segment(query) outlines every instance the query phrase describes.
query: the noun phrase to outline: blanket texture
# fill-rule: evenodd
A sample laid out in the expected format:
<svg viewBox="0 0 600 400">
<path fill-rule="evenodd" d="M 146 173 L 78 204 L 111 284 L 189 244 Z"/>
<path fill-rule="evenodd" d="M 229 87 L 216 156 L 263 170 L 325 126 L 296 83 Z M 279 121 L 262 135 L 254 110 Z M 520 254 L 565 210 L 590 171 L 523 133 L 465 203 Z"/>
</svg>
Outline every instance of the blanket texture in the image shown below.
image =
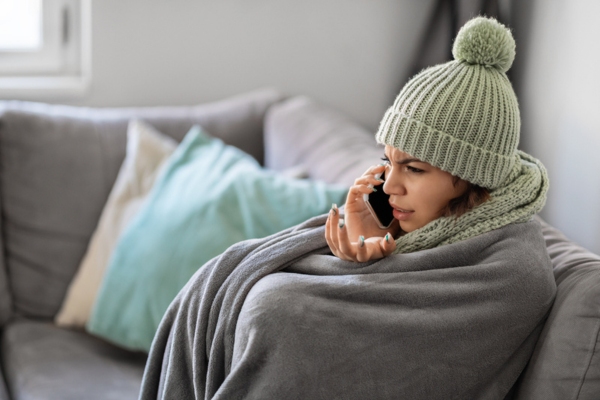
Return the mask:
<svg viewBox="0 0 600 400">
<path fill-rule="evenodd" d="M 460 242 L 406 254 L 399 254 L 366 263 L 351 263 L 331 256 L 324 238 L 325 215 L 266 238 L 238 243 L 199 269 L 170 306 L 155 337 L 149 356 L 140 394 L 141 399 L 500 399 L 506 397 L 529 359 L 556 291 L 550 262 L 538 222 L 532 221 L 508 225 Z"/>
</svg>

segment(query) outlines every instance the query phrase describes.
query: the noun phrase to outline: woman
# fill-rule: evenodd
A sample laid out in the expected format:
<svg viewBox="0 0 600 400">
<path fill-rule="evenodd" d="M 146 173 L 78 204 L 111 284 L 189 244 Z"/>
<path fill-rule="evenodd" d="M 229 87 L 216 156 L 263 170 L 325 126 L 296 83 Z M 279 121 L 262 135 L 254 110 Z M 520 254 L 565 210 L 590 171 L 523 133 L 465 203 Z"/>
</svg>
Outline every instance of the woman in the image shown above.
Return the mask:
<svg viewBox="0 0 600 400">
<path fill-rule="evenodd" d="M 508 30 L 493 19 L 475 18 L 462 28 L 454 44 L 455 60 L 424 70 L 409 81 L 383 119 L 375 139 L 385 145 L 385 165 L 370 168 L 350 189 L 343 217 L 338 209 L 270 237 L 238 243 L 200 269 L 172 303 L 153 341 L 142 385 L 141 398 L 298 399 L 505 399 L 529 359 L 557 289 L 540 227 L 531 217 L 543 207 L 548 184 L 544 167 L 532 157 L 518 150 L 519 118 L 517 100 L 505 74 L 514 59 L 514 41 Z M 361 197 L 377 189 L 389 194 L 396 221 L 389 231 L 378 228 Z M 385 170 L 384 186 L 374 177 Z"/>
</svg>

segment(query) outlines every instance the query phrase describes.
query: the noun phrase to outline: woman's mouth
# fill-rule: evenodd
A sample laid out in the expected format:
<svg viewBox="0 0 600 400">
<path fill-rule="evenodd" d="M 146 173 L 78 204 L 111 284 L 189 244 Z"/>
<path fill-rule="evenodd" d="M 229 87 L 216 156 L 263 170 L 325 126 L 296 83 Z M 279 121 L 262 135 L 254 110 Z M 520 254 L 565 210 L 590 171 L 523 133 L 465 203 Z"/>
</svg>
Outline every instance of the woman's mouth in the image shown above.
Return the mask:
<svg viewBox="0 0 600 400">
<path fill-rule="evenodd" d="M 403 221 L 408 219 L 414 211 L 415 210 L 407 210 L 399 208 L 392 206 L 393 208 L 393 214 L 394 218 L 400 221 Z"/>
</svg>

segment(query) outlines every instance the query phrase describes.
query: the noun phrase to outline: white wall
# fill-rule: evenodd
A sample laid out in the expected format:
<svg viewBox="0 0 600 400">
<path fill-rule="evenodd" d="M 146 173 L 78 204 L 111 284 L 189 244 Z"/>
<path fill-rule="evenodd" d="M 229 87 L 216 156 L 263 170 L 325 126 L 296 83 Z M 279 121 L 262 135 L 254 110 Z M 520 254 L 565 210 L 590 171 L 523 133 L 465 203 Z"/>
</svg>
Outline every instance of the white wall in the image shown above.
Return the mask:
<svg viewBox="0 0 600 400">
<path fill-rule="evenodd" d="M 95 0 L 93 4 L 92 84 L 87 94 L 80 98 L 57 98 L 40 100 L 80 105 L 107 106 L 191 104 L 214 100 L 264 86 L 276 87 L 287 93 L 308 95 L 347 114 L 374 131 L 382 115 L 408 77 L 410 63 L 434 0 L 420 0 Z M 542 160 L 549 170 L 551 185 L 549 198 L 543 216 L 573 239 L 600 254 L 600 115 L 600 75 L 597 71 L 600 60 L 600 25 L 595 20 L 600 11 L 600 0 L 530 0 L 515 3 L 515 15 L 520 18 L 521 37 L 517 37 L 517 57 L 513 71 L 522 111 L 522 144 L 524 149 Z"/>
<path fill-rule="evenodd" d="M 595 0 L 531 0 L 530 19 L 527 27 L 531 35 L 520 52 L 518 42 L 517 57 L 522 57 L 518 82 L 523 124 L 522 133 L 524 149 L 537 157 L 545 164 L 549 172 L 551 186 L 548 201 L 542 216 L 572 239 L 595 252 L 600 254 L 600 68 L 600 45 L 600 24 L 596 21 L 600 11 L 600 2 Z"/>
<path fill-rule="evenodd" d="M 79 105 L 106 106 L 188 104 L 210 101 L 265 86 L 276 87 L 289 94 L 306 94 L 351 116 L 370 129 L 375 129 L 385 110 L 391 103 L 408 74 L 409 63 L 434 1 L 394 0 L 174 0 L 93 0 L 92 84 L 88 94 L 79 99 L 57 98 L 50 101 Z"/>
</svg>

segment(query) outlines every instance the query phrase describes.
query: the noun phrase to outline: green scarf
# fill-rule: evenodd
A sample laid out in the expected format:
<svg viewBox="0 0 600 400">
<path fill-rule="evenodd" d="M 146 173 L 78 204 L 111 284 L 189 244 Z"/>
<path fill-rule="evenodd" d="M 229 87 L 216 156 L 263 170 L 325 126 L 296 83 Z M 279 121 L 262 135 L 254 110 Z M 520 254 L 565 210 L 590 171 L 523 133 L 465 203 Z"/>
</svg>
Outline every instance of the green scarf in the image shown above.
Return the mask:
<svg viewBox="0 0 600 400">
<path fill-rule="evenodd" d="M 517 150 L 520 160 L 512 170 L 503 185 L 490 192 L 491 199 L 460 216 L 441 217 L 414 231 L 406 234 L 396 239 L 396 249 L 394 253 L 408 253 L 428 249 L 447 244 L 458 242 L 513 223 L 520 223 L 528 221 L 544 207 L 549 184 L 546 169 L 540 161 L 526 153 Z"/>
</svg>

